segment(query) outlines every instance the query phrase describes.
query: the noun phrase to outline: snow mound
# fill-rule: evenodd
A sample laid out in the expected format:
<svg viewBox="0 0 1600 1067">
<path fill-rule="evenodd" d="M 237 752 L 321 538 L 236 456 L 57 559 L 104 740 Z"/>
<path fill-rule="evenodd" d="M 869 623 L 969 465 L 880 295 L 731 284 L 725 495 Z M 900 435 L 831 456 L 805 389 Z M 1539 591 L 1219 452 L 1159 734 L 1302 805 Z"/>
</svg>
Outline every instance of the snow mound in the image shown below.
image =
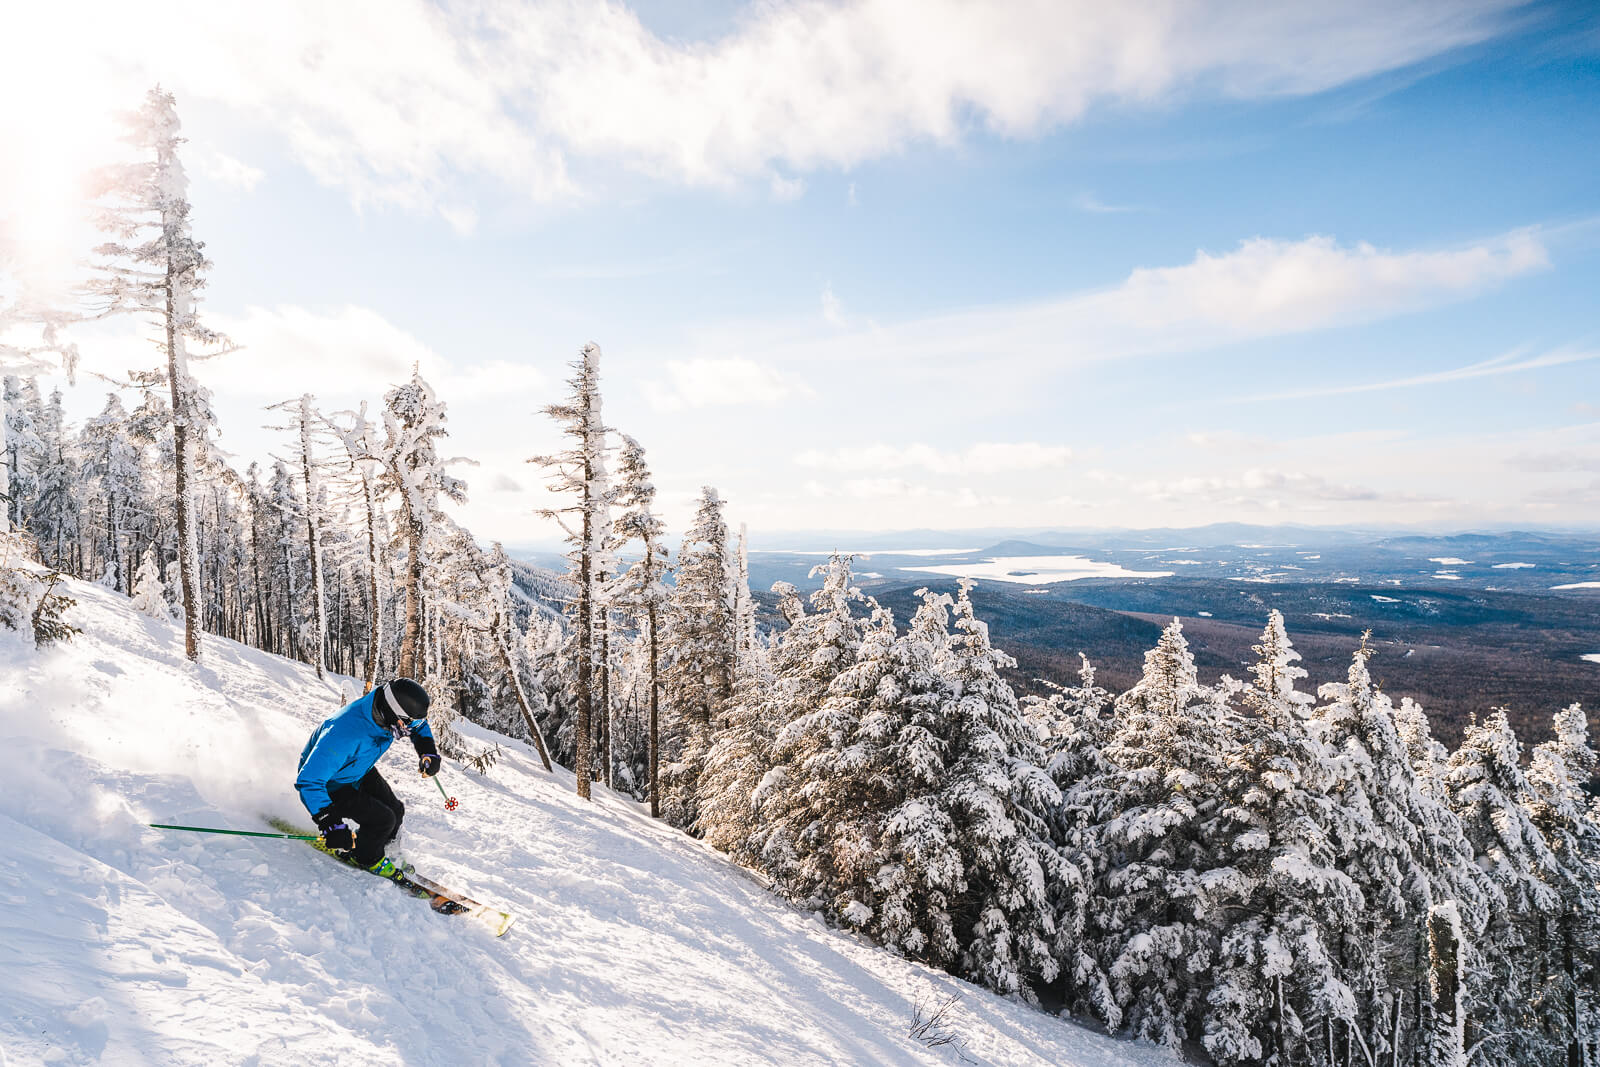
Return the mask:
<svg viewBox="0 0 1600 1067">
<path fill-rule="evenodd" d="M 181 628 L 136 612 L 125 597 L 93 585 L 71 583 L 77 639 L 37 653 L 22 636 L 0 629 L 0 731 L 9 779 L 0 804 L 0 967 L 8 988 L 0 1023 L 0 1063 L 326 1064 L 879 1063 L 1138 1065 L 1177 1062 L 1157 1049 L 1117 1042 L 898 958 L 785 905 L 716 853 L 651 819 L 637 804 L 597 788 L 592 805 L 575 798 L 570 773 L 546 774 L 526 747 L 500 738 L 506 756 L 483 778 L 447 763 L 442 779 L 461 807 L 447 814 L 438 791 L 394 751 L 379 765 L 409 809 L 400 845 L 422 872 L 518 914 L 518 925 L 503 938 L 431 911 L 381 881 L 342 867 L 298 842 L 149 830 L 150 821 L 265 831 L 264 814 L 309 823 L 291 788 L 299 750 L 312 727 L 357 690 L 351 679 L 318 680 L 309 668 L 211 636 L 200 665 L 183 660 Z M 929 1047 L 907 1033 L 919 1006 L 924 1016 L 954 996 L 949 1026 L 965 1047 Z"/>
</svg>

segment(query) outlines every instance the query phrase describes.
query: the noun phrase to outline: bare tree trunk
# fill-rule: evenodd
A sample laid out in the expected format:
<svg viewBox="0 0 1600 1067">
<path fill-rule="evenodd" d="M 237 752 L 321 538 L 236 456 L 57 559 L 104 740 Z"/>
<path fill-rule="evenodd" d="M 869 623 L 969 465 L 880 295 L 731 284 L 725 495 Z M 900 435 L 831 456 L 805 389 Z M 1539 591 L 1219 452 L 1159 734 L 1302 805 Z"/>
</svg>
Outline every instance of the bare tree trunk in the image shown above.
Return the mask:
<svg viewBox="0 0 1600 1067">
<path fill-rule="evenodd" d="M 379 596 L 379 569 L 380 563 L 377 533 L 377 512 L 372 481 L 368 470 L 364 466 L 361 473 L 366 509 L 369 574 L 368 592 L 370 601 L 369 632 L 368 636 L 369 652 L 365 681 L 366 692 L 375 688 L 382 637 L 382 612 Z"/>
<path fill-rule="evenodd" d="M 659 697 L 657 621 L 658 609 L 653 599 L 648 605 L 649 633 L 649 678 L 650 692 L 648 726 L 648 771 L 651 814 L 653 818 L 660 818 L 660 797 L 658 768 L 659 746 Z"/>
<path fill-rule="evenodd" d="M 534 717 L 525 692 L 516 671 L 512 657 L 504 635 L 502 617 L 497 614 L 493 623 L 494 641 L 504 669 L 511 681 L 520 711 L 546 771 L 551 772 L 553 768 L 542 732 Z"/>
<path fill-rule="evenodd" d="M 403 508 L 402 521 L 407 532 L 408 558 L 405 573 L 405 620 L 398 669 L 400 676 L 416 678 L 420 672 L 419 647 L 423 622 L 421 618 L 421 591 L 422 571 L 421 548 L 424 532 L 413 515 L 409 499 L 403 492 L 401 496 Z"/>
<path fill-rule="evenodd" d="M 599 615 L 601 626 L 600 677 L 601 711 L 599 727 L 600 733 L 599 751 L 604 762 L 600 776 L 608 788 L 614 788 L 613 728 L 610 689 L 609 631 L 610 627 L 609 611 L 602 608 Z M 599 581 L 603 585 L 607 576 L 602 574 Z"/>
<path fill-rule="evenodd" d="M 584 501 L 582 526 L 583 546 L 580 553 L 580 579 L 578 595 L 579 661 L 577 665 L 578 689 L 578 713 L 576 727 L 575 769 L 578 795 L 584 799 L 590 799 L 591 732 L 593 720 L 593 699 L 592 643 L 593 639 L 592 564 L 591 552 L 593 516 L 588 504 L 589 486 L 592 475 L 592 466 L 586 454 Z"/>
<path fill-rule="evenodd" d="M 165 291 L 165 322 L 168 362 L 168 374 L 173 413 L 176 511 L 180 580 L 185 629 L 185 654 L 190 661 L 197 660 L 200 652 L 196 581 L 190 565 L 195 555 L 189 495 L 190 457 L 188 415 L 180 383 L 173 288 L 175 271 L 169 255 Z"/>
</svg>

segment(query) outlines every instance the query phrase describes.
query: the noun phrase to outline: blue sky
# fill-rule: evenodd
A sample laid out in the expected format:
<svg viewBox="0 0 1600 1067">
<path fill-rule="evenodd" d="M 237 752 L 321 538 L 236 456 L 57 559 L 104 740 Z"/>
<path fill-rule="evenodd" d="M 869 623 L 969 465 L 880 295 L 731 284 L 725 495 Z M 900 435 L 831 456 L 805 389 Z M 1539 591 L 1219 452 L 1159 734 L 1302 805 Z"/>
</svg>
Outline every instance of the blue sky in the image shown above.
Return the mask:
<svg viewBox="0 0 1600 1067">
<path fill-rule="evenodd" d="M 716 485 L 756 533 L 803 528 L 1192 525 L 1221 520 L 1456 526 L 1600 524 L 1600 23 L 1591 4 L 1452 3 L 1095 5 L 870 2 L 857 4 L 427 4 L 278 5 L 247 15 L 186 3 L 9 13 L 0 40 L 0 137 L 25 148 L 0 165 L 7 229 L 22 261 L 58 268 L 82 252 L 70 176 L 116 153 L 106 115 L 158 80 L 176 92 L 189 144 L 195 226 L 215 262 L 206 309 L 246 349 L 199 369 L 216 392 L 227 446 L 248 460 L 275 448 L 261 406 L 308 389 L 333 408 L 375 399 L 418 359 L 449 406 L 473 499 L 461 516 L 479 534 L 521 544 L 545 540 L 538 474 L 521 461 L 554 443 L 536 409 L 560 396 L 565 363 L 587 339 L 603 345 L 607 416 L 649 449 L 669 520 L 680 525 L 700 484 Z M 123 326 L 85 335 L 85 363 L 114 370 L 146 357 Z M 92 379 L 72 391 L 80 411 L 102 401 Z"/>
</svg>

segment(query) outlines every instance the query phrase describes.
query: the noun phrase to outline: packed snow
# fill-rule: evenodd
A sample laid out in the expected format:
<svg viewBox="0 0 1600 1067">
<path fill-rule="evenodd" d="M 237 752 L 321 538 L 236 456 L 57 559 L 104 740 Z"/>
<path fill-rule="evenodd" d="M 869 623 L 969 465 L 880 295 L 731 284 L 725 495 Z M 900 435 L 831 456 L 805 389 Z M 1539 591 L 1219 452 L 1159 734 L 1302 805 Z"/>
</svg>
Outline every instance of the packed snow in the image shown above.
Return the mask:
<svg viewBox="0 0 1600 1067">
<path fill-rule="evenodd" d="M 1156 578 L 1173 576 L 1170 571 L 1137 571 L 1075 555 L 992 557 L 976 562 L 957 564 L 899 568 L 904 571 L 924 572 L 1029 585 L 1051 584 L 1087 578 L 1115 577 L 1132 578 Z"/>
<path fill-rule="evenodd" d="M 318 682 L 311 668 L 211 636 L 198 666 L 184 661 L 182 627 L 139 613 L 118 593 L 74 581 L 76 639 L 38 653 L 21 635 L 0 629 L 0 736 L 10 759 L 0 823 L 7 846 L 0 858 L 0 969 L 8 986 L 0 1030 L 3 1063 L 321 1064 L 856 1063 L 1149 1064 L 1177 1062 L 1163 1051 L 1109 1039 L 889 954 L 785 905 L 709 848 L 655 821 L 638 805 L 596 786 L 593 804 L 576 799 L 570 773 L 544 774 L 530 749 L 466 726 L 475 743 L 500 742 L 505 756 L 482 778 L 447 762 L 441 780 L 461 804 L 453 813 L 405 755 L 391 752 L 379 766 L 409 808 L 399 850 L 426 874 L 518 914 L 518 924 L 501 940 L 295 842 L 151 830 L 148 821 L 262 830 L 268 813 L 308 823 L 291 787 L 298 754 L 308 731 L 357 689 L 349 678 Z M 925 1014 L 955 996 L 951 1027 L 965 1046 L 929 1047 L 907 1033 L 919 1004 Z"/>
</svg>

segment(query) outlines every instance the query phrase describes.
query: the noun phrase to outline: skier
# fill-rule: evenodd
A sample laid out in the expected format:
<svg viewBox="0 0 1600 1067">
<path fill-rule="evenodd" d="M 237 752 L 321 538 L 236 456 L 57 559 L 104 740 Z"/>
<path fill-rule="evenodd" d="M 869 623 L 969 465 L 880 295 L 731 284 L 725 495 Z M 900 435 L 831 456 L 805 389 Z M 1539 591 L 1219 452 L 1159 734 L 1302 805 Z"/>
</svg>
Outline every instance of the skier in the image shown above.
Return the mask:
<svg viewBox="0 0 1600 1067">
<path fill-rule="evenodd" d="M 431 701 L 424 687 L 410 678 L 398 678 L 384 684 L 343 707 L 314 731 L 301 754 L 295 787 L 316 824 L 326 847 L 369 871 L 388 878 L 396 878 L 402 871 L 384 852 L 394 838 L 404 817 L 404 806 L 374 766 L 395 739 L 409 738 L 416 751 L 421 775 L 432 777 L 440 770 L 440 760 L 426 716 Z M 355 820 L 359 835 L 344 820 Z"/>
</svg>

